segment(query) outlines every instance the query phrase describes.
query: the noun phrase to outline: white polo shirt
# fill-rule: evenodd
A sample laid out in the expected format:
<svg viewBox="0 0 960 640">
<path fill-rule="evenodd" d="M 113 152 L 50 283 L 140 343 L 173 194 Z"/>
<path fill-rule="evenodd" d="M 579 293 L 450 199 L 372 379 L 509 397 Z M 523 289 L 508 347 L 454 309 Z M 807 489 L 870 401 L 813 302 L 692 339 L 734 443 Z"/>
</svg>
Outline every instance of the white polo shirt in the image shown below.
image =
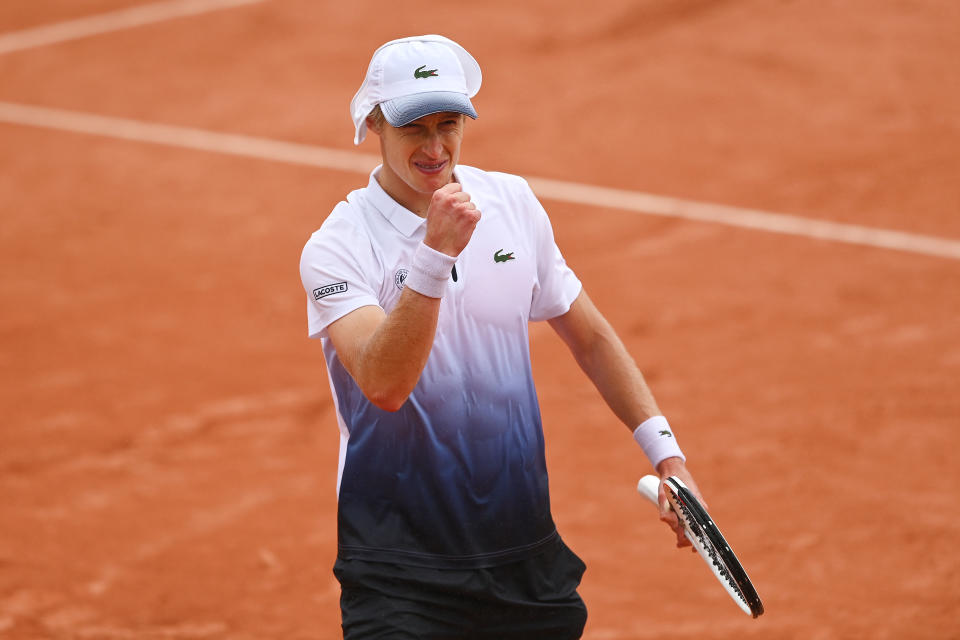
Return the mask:
<svg viewBox="0 0 960 640">
<path fill-rule="evenodd" d="M 379 167 L 372 173 L 367 187 L 350 193 L 306 243 L 299 267 L 307 295 L 309 336 L 321 338 L 341 434 L 338 480 L 339 557 L 447 568 L 490 566 L 519 559 L 558 537 L 551 517 L 540 414 L 531 372 L 527 323 L 565 314 L 582 287 L 557 248 L 548 216 L 523 178 L 458 165 L 454 175 L 483 214 L 469 242 L 457 261 L 441 303 L 437 331 L 427 364 L 407 402 L 395 413 L 383 411 L 368 401 L 341 364 L 325 330 L 332 322 L 363 306 L 377 305 L 389 313 L 397 302 L 415 250 L 425 235 L 425 220 L 392 200 L 376 181 Z"/>
</svg>

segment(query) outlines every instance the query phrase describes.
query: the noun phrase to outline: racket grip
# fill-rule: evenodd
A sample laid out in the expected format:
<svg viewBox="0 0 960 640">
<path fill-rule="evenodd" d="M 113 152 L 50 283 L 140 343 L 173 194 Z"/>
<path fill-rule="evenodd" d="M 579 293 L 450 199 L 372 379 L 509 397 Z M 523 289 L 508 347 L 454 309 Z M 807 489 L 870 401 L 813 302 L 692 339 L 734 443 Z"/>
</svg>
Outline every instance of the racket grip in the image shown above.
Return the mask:
<svg viewBox="0 0 960 640">
<path fill-rule="evenodd" d="M 658 496 L 660 480 L 656 475 L 645 475 L 639 480 L 637 488 L 638 492 L 645 497 L 655 505 L 659 506 Z"/>
<path fill-rule="evenodd" d="M 646 498 L 655 506 L 659 509 L 658 490 L 659 492 L 660 479 L 654 475 L 645 475 L 639 480 L 637 488 L 638 492 Z M 688 540 L 696 546 L 698 544 L 689 530 L 685 526 L 684 533 Z"/>
</svg>

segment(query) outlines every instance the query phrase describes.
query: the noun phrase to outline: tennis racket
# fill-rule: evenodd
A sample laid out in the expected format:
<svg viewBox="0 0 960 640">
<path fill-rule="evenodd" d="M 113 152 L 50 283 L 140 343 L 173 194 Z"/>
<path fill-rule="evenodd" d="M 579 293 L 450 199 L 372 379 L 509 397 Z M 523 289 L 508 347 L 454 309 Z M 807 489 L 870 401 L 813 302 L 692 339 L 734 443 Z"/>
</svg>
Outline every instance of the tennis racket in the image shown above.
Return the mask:
<svg viewBox="0 0 960 640">
<path fill-rule="evenodd" d="M 741 564 L 706 510 L 689 489 L 675 475 L 664 479 L 665 492 L 672 509 L 676 512 L 684 528 L 684 534 L 707 564 L 728 593 L 743 611 L 755 618 L 765 611 L 755 588 Z M 638 491 L 657 506 L 660 481 L 656 475 L 646 475 L 638 482 Z"/>
</svg>

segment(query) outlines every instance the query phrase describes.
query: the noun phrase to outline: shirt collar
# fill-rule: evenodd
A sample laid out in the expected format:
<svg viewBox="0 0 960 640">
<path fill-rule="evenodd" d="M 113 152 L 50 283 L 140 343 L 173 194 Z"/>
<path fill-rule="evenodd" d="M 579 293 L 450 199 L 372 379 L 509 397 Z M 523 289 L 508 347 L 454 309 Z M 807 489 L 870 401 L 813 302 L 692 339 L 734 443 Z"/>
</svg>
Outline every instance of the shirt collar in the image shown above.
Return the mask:
<svg viewBox="0 0 960 640">
<path fill-rule="evenodd" d="M 383 165 L 379 165 L 371 172 L 367 190 L 368 201 L 403 235 L 410 237 L 425 223 L 425 219 L 402 206 L 390 197 L 376 179 Z"/>
</svg>

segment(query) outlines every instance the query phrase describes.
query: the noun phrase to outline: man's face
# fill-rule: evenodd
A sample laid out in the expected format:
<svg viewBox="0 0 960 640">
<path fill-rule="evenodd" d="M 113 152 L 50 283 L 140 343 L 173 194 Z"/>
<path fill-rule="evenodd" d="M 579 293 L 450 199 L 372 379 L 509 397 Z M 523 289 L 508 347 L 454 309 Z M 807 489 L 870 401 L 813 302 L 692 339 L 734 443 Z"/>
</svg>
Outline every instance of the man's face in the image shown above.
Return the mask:
<svg viewBox="0 0 960 640">
<path fill-rule="evenodd" d="M 378 132 L 380 138 L 383 166 L 380 176 L 381 186 L 400 203 L 415 212 L 422 213 L 420 205 L 428 203 L 433 192 L 452 181 L 454 168 L 458 161 L 463 136 L 465 115 L 454 113 L 439 113 L 426 116 L 402 127 L 393 127 L 385 122 Z"/>
</svg>

